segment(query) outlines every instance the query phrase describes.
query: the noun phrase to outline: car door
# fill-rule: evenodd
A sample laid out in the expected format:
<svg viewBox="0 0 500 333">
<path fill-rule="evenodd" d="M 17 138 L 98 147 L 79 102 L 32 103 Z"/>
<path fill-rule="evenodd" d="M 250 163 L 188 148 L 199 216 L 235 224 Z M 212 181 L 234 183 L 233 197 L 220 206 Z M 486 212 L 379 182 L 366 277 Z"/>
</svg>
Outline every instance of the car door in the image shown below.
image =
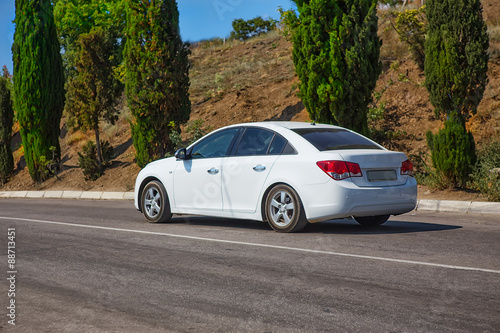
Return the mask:
<svg viewBox="0 0 500 333">
<path fill-rule="evenodd" d="M 188 158 L 184 160 L 178 160 L 178 164 L 174 172 L 174 198 L 176 208 L 180 211 L 184 210 L 214 211 L 222 211 L 222 192 L 221 188 L 222 180 L 222 162 L 226 157 L 236 138 L 240 128 L 230 128 L 213 134 L 205 138 L 192 147 L 188 152 Z"/>
<path fill-rule="evenodd" d="M 245 213 L 252 213 L 256 211 L 259 197 L 266 179 L 274 163 L 283 149 L 286 143 L 285 139 L 271 131 L 265 129 L 248 127 L 244 132 L 233 154 L 224 161 L 222 182 L 223 192 L 223 210 Z"/>
</svg>

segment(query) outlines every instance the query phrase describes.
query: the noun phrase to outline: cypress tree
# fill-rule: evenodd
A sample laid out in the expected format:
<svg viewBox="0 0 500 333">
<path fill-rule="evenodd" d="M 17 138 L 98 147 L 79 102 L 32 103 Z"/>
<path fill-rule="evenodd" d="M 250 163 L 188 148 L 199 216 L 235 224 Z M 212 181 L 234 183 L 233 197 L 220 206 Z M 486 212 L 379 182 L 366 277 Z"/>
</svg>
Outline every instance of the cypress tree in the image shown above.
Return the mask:
<svg viewBox="0 0 500 333">
<path fill-rule="evenodd" d="M 368 134 L 367 119 L 368 104 L 371 100 L 371 95 L 381 70 L 379 59 L 381 41 L 377 35 L 377 28 L 376 0 L 294 0 L 298 8 L 299 16 L 292 27 L 293 59 L 300 82 L 300 95 L 309 113 L 311 119 L 321 122 L 340 125 L 364 134 Z"/>
<path fill-rule="evenodd" d="M 64 81 L 60 49 L 55 28 L 51 0 L 16 0 L 16 9 L 14 43 L 12 47 L 14 68 L 14 77 L 15 107 L 20 128 L 26 162 L 32 179 L 36 181 L 42 181 L 46 179 L 49 173 L 47 166 L 51 161 L 59 162 L 60 158 L 60 147 L 59 143 L 60 127 L 60 122 L 64 105 Z"/>
<path fill-rule="evenodd" d="M 180 36 L 179 23 L 179 15 L 176 0 L 162 0 L 140 1 L 127 1 L 126 84 L 126 92 L 129 106 L 135 119 L 131 122 L 132 135 L 136 152 L 136 161 L 139 166 L 144 166 L 152 160 L 164 157 L 169 150 L 173 148 L 169 135 L 172 128 L 169 124 L 175 123 L 174 129 L 179 131 L 179 125 L 187 121 L 190 113 L 189 86 L 189 63 L 188 59 L 189 51 L 188 44 L 183 43 Z"/>
<path fill-rule="evenodd" d="M 1 76 L 0 81 L 0 180 L 2 184 L 7 181 L 14 167 L 13 155 L 10 147 L 12 135 L 12 130 L 14 114 L 12 106 L 10 90 L 8 88 L 7 80 Z"/>
<path fill-rule="evenodd" d="M 436 115 L 443 113 L 448 115 L 454 111 L 466 119 L 477 111 L 477 107 L 482 98 L 487 81 L 487 74 L 489 57 L 487 53 L 489 43 L 486 24 L 482 17 L 482 7 L 479 0 L 427 0 L 426 5 L 426 13 L 428 24 L 428 34 L 425 45 L 425 73 L 426 79 L 425 83 L 430 96 L 430 100 L 435 108 Z"/>
<path fill-rule="evenodd" d="M 443 175 L 448 185 L 457 186 L 464 186 L 476 160 L 475 146 L 472 134 L 466 130 L 465 123 L 468 118 L 477 111 L 477 107 L 482 98 L 487 81 L 488 57 L 487 51 L 489 46 L 486 25 L 482 17 L 482 7 L 479 0 L 427 0 L 426 5 L 426 14 L 428 22 L 428 34 L 425 45 L 425 63 L 426 87 L 429 92 L 431 102 L 435 108 L 436 117 L 444 113 L 448 118 L 445 123 L 445 127 L 437 135 L 427 134 L 427 141 L 431 151 L 433 164 L 437 171 Z"/>
</svg>

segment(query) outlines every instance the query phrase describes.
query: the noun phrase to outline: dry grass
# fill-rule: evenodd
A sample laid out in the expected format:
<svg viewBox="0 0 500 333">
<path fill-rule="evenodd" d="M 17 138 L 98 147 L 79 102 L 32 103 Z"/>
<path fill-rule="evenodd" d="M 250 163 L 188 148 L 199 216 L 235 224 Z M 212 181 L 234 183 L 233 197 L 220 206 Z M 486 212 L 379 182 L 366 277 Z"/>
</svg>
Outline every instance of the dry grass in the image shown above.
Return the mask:
<svg viewBox="0 0 500 333">
<path fill-rule="evenodd" d="M 291 57 L 291 44 L 283 40 L 276 30 L 266 35 L 255 37 L 245 42 L 232 40 L 220 45 L 217 39 L 211 43 L 205 42 L 192 48 L 191 62 L 192 66 L 190 73 L 191 84 L 190 93 L 193 104 L 200 103 L 212 98 L 221 98 L 229 91 L 246 89 L 261 84 L 263 80 L 277 82 L 291 78 L 295 75 L 293 63 Z"/>
<path fill-rule="evenodd" d="M 490 25 L 488 26 L 488 30 L 490 46 L 488 52 L 490 56 L 490 60 L 496 60 L 500 59 L 500 24 L 495 24 L 497 25 Z"/>
<path fill-rule="evenodd" d="M 66 143 L 71 146 L 79 143 L 87 138 L 87 136 L 83 133 L 79 131 L 68 135 L 68 138 L 66 139 Z"/>
</svg>

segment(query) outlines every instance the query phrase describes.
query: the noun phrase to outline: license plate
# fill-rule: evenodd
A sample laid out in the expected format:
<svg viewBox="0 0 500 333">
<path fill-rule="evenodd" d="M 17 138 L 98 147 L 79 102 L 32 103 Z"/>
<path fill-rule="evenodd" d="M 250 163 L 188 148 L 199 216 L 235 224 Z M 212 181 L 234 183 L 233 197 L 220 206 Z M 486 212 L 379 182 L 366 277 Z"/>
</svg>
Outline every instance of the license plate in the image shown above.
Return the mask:
<svg viewBox="0 0 500 333">
<path fill-rule="evenodd" d="M 379 170 L 375 171 L 369 171 L 367 172 L 367 176 L 369 181 L 392 181 L 397 180 L 396 170 L 385 170 L 377 171 Z"/>
</svg>

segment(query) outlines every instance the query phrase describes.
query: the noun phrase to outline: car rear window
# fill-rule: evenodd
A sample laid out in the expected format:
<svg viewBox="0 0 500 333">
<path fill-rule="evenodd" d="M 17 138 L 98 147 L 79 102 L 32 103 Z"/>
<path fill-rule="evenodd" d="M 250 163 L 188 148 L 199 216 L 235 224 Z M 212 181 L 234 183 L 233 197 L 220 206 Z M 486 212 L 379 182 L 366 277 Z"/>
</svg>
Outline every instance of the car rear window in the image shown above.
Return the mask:
<svg viewBox="0 0 500 333">
<path fill-rule="evenodd" d="M 366 138 L 358 134 L 342 129 L 314 128 L 303 128 L 301 129 L 293 129 L 293 131 L 300 135 L 321 151 L 353 149 L 375 149 L 379 150 L 383 149 Z"/>
</svg>

